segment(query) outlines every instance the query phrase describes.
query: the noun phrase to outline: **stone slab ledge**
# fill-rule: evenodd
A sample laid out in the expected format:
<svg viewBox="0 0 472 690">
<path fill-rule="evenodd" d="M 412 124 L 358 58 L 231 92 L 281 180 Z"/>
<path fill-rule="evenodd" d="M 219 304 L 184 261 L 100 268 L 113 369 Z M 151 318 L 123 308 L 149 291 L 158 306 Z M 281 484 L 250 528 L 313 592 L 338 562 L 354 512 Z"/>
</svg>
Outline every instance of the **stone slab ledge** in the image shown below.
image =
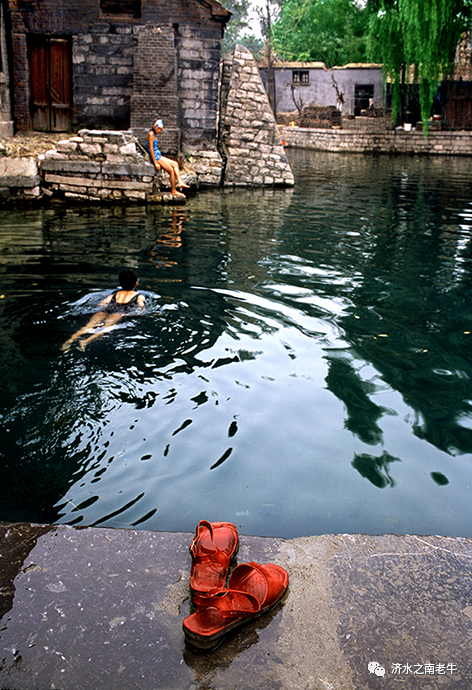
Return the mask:
<svg viewBox="0 0 472 690">
<path fill-rule="evenodd" d="M 191 558 L 189 547 L 194 534 L 102 528 L 0 523 L 0 607 L 2 650 L 0 665 L 0 687 L 15 690 L 31 688 L 56 688 L 62 690 L 87 690 L 205 688 L 224 690 L 231 688 L 310 690 L 397 690 L 401 688 L 450 688 L 468 690 L 472 687 L 472 657 L 469 650 L 472 631 L 472 538 L 411 535 L 388 535 L 332 534 L 289 539 L 247 536 L 240 526 L 238 562 L 274 563 L 288 570 L 290 585 L 277 607 L 234 631 L 215 652 L 198 654 L 185 646 L 181 622 L 193 610 L 189 585 Z M 230 514 L 218 519 L 233 520 Z"/>
</svg>

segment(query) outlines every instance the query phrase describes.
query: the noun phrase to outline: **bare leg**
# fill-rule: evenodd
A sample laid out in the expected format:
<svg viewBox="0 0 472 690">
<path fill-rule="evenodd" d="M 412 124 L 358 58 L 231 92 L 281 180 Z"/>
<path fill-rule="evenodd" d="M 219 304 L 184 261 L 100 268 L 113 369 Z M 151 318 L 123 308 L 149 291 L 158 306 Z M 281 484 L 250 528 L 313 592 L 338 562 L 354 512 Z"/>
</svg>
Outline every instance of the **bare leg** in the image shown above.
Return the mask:
<svg viewBox="0 0 472 690">
<path fill-rule="evenodd" d="M 107 316 L 105 312 L 98 312 L 93 315 L 87 324 L 75 333 L 62 345 L 61 350 L 64 351 L 68 350 L 73 342 L 83 335 L 98 327 L 104 320 L 105 322 Z"/>
<path fill-rule="evenodd" d="M 167 158 L 161 157 L 158 162 L 163 169 L 169 174 L 171 183 L 171 192 L 173 195 L 184 196 L 183 194 L 179 194 L 176 189 L 176 181 L 178 187 L 189 188 L 189 185 L 184 184 L 181 179 L 179 167 L 177 162 Z"/>
<path fill-rule="evenodd" d="M 97 332 L 92 333 L 88 338 L 81 340 L 79 344 L 79 348 L 84 351 L 86 347 L 90 342 L 99 337 L 105 333 L 111 331 L 118 322 L 122 317 L 124 315 L 118 313 L 106 315 L 102 328 Z"/>
</svg>

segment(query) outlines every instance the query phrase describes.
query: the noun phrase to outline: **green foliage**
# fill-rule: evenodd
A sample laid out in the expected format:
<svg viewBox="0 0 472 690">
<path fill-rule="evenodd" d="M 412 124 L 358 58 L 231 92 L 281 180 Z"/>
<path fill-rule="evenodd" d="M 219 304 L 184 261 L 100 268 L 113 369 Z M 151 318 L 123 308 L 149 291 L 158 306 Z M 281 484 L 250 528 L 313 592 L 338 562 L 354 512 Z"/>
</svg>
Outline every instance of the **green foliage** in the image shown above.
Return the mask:
<svg viewBox="0 0 472 690">
<path fill-rule="evenodd" d="M 351 62 L 366 62 L 366 41 L 368 14 L 353 0 L 286 0 L 282 5 L 278 19 L 273 28 L 272 36 L 274 48 L 278 56 L 284 60 L 323 61 L 327 66 L 342 65 Z"/>
<path fill-rule="evenodd" d="M 225 0 L 222 3 L 224 7 L 232 12 L 232 16 L 225 29 L 224 37 L 222 43 L 222 50 L 224 53 L 233 50 L 237 43 L 243 44 L 257 57 L 262 51 L 262 40 L 248 33 L 249 26 L 248 22 L 250 6 L 250 0 Z"/>
<path fill-rule="evenodd" d="M 368 43 L 368 54 L 370 59 L 383 63 L 385 72 L 391 79 L 393 86 L 392 116 L 395 120 L 400 110 L 406 74 L 410 66 L 414 67 L 415 79 L 420 85 L 420 99 L 423 128 L 427 134 L 430 114 L 438 83 L 450 73 L 454 60 L 456 48 L 461 36 L 470 24 L 471 8 L 471 0 L 368 0 L 367 11 L 370 15 Z"/>
</svg>

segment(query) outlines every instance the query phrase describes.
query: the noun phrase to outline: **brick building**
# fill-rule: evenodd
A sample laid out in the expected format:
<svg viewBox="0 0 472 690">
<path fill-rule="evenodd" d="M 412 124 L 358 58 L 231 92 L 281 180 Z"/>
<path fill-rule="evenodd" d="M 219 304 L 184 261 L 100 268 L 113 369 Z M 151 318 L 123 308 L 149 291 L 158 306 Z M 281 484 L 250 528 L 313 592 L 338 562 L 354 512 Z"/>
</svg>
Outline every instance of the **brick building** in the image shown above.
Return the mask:
<svg viewBox="0 0 472 690">
<path fill-rule="evenodd" d="M 88 128 L 132 129 L 141 140 L 156 117 L 162 117 L 166 126 L 159 140 L 164 152 L 175 154 L 183 147 L 203 146 L 207 143 L 216 144 L 219 65 L 224 27 L 232 14 L 216 0 L 76 0 L 8 0 L 8 23 L 11 33 L 13 116 L 17 130 L 67 131 L 76 126 Z"/>
</svg>

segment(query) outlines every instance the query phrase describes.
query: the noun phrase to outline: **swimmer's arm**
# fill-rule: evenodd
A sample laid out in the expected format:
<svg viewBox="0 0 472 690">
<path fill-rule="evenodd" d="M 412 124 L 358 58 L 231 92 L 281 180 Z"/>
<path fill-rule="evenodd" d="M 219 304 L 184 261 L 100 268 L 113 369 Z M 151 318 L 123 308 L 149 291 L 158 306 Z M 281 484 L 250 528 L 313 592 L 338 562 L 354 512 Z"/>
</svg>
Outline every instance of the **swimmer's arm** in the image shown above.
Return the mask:
<svg viewBox="0 0 472 690">
<path fill-rule="evenodd" d="M 99 303 L 99 307 L 106 306 L 111 300 L 112 299 L 112 295 L 109 295 L 109 296 L 105 298 Z"/>
<path fill-rule="evenodd" d="M 145 304 L 145 300 L 144 296 L 140 294 L 138 297 L 137 302 L 137 303 L 140 308 L 144 308 Z"/>
</svg>

